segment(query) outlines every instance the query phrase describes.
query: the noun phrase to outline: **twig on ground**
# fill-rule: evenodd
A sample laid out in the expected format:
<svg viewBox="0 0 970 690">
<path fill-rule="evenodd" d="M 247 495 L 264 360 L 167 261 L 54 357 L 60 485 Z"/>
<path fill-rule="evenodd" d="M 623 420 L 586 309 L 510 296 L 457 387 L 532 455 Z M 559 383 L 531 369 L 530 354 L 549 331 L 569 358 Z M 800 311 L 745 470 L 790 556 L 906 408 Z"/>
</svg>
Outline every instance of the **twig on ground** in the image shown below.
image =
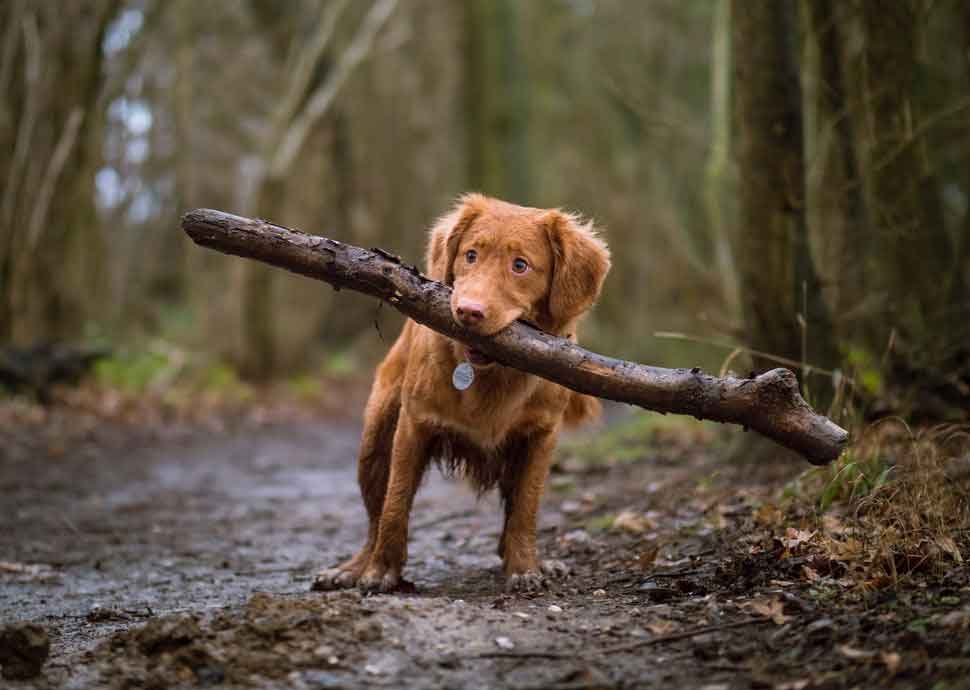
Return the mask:
<svg viewBox="0 0 970 690">
<path fill-rule="evenodd" d="M 457 511 L 431 518 L 425 521 L 412 526 L 411 530 L 421 530 L 436 526 L 443 523 L 458 519 L 470 517 L 476 514 L 476 510 L 470 510 Z"/>
<path fill-rule="evenodd" d="M 677 570 L 652 573 L 646 573 L 643 577 L 644 580 L 664 578 L 671 578 L 699 574 L 705 572 L 705 568 L 686 568 Z"/>
<path fill-rule="evenodd" d="M 696 628 L 689 630 L 650 638 L 596 649 L 589 652 L 598 655 L 629 651 L 660 644 L 688 639 L 702 635 L 766 622 L 768 618 L 750 618 L 744 620 Z M 490 658 L 508 658 L 512 659 L 531 658 L 558 659 L 577 659 L 583 655 L 577 651 L 565 652 L 557 652 L 550 650 L 496 650 L 471 655 L 465 658 L 485 659 Z"/>
</svg>

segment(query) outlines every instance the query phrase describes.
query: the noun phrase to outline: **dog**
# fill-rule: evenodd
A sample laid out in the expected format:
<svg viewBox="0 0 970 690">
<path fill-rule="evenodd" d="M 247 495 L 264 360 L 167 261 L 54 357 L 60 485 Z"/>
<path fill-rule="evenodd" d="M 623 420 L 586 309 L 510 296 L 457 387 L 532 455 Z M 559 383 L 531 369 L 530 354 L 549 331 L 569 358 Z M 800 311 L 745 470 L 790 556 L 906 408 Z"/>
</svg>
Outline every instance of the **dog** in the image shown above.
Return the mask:
<svg viewBox="0 0 970 690">
<path fill-rule="evenodd" d="M 312 588 L 326 590 L 358 586 L 361 590 L 389 592 L 399 587 L 407 555 L 408 523 L 414 496 L 429 465 L 434 460 L 445 470 L 466 476 L 480 494 L 497 486 L 504 506 L 504 525 L 498 548 L 509 591 L 535 590 L 548 585 L 547 578 L 568 574 L 563 563 L 537 559 L 536 532 L 539 506 L 560 430 L 598 417 L 599 401 L 532 375 L 496 364 L 482 353 L 409 320 L 378 369 L 366 407 L 358 464 L 358 480 L 370 523 L 366 543 L 352 559 L 317 574 Z M 430 230 L 426 274 L 452 287 L 451 310 L 456 322 L 482 335 L 494 334 L 519 318 L 574 341 L 578 320 L 596 302 L 610 266 L 610 252 L 591 223 L 560 210 L 523 207 L 478 194 L 466 194 Z"/>
</svg>

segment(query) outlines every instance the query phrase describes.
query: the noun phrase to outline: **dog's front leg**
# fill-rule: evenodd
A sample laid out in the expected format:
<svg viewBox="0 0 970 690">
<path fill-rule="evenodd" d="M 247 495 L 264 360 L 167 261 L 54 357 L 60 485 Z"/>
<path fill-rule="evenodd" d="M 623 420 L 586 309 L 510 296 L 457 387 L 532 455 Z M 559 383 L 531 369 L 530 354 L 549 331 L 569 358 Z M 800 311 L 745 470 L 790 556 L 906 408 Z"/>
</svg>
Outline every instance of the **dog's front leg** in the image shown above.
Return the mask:
<svg viewBox="0 0 970 690">
<path fill-rule="evenodd" d="M 393 440 L 390 474 L 379 523 L 378 532 L 370 560 L 359 581 L 360 588 L 369 591 L 391 591 L 400 584 L 401 573 L 407 557 L 408 523 L 413 499 L 428 464 L 428 448 L 430 433 L 427 428 L 417 423 L 402 410 Z"/>
<path fill-rule="evenodd" d="M 557 561 L 539 561 L 537 554 L 536 537 L 538 514 L 545 483 L 553 460 L 553 453 L 556 441 L 556 432 L 548 431 L 535 434 L 529 438 L 523 462 L 516 475 L 503 484 L 505 504 L 505 523 L 500 543 L 500 551 L 507 580 L 507 588 L 511 590 L 527 590 L 540 588 L 546 584 L 546 576 L 561 576 L 567 573 L 565 565 Z"/>
</svg>

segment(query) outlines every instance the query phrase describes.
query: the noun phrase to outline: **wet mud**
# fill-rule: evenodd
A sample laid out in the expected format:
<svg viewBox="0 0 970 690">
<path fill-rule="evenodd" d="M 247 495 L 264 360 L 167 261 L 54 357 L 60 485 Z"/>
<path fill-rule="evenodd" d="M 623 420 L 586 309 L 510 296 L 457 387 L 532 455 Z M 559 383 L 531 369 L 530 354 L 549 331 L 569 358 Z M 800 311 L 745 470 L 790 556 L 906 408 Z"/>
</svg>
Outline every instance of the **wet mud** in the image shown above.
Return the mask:
<svg viewBox="0 0 970 690">
<path fill-rule="evenodd" d="M 50 655 L 40 675 L 28 680 L 3 679 L 10 687 L 77 688 L 265 687 L 270 688 L 414 688 L 853 687 L 927 687 L 940 678 L 950 688 L 969 670 L 970 647 L 958 634 L 970 596 L 965 574 L 950 574 L 913 593 L 851 607 L 822 600 L 799 576 L 805 563 L 753 551 L 745 526 L 755 500 L 804 469 L 792 466 L 736 471 L 718 466 L 718 447 L 705 438 L 662 441 L 641 461 L 569 472 L 570 458 L 552 478 L 540 522 L 541 555 L 565 560 L 573 574 L 544 592 L 527 596 L 505 594 L 495 549 L 500 527 L 499 503 L 433 471 L 415 501 L 407 576 L 413 591 L 363 597 L 356 592 L 309 592 L 314 573 L 351 555 L 364 539 L 366 523 L 356 484 L 355 457 L 359 427 L 352 422 L 303 423 L 227 432 L 194 431 L 174 438 L 95 440 L 63 449 L 23 446 L 0 461 L 3 528 L 0 532 L 0 624 L 33 622 L 50 636 Z M 617 516 L 636 509 L 618 529 Z M 839 578 L 816 564 L 822 578 Z M 949 614 L 952 627 L 936 624 Z"/>
</svg>

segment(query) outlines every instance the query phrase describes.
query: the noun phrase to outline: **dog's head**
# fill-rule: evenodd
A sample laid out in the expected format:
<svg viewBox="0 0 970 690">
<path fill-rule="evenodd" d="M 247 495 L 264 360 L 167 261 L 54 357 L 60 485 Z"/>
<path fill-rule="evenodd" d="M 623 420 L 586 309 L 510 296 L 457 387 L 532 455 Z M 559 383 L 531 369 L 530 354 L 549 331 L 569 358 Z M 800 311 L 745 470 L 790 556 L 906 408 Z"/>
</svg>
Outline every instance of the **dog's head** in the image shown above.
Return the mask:
<svg viewBox="0 0 970 690">
<path fill-rule="evenodd" d="M 561 211 L 526 208 L 476 194 L 469 194 L 461 198 L 452 212 L 442 218 L 432 229 L 428 251 L 428 275 L 453 286 L 451 309 L 456 321 L 485 336 L 495 333 L 520 317 L 554 333 L 570 332 L 575 322 L 595 302 L 610 266 L 609 252 L 604 242 L 597 237 L 592 225 Z M 464 352 L 473 365 L 484 366 L 489 361 L 474 350 Z"/>
</svg>

